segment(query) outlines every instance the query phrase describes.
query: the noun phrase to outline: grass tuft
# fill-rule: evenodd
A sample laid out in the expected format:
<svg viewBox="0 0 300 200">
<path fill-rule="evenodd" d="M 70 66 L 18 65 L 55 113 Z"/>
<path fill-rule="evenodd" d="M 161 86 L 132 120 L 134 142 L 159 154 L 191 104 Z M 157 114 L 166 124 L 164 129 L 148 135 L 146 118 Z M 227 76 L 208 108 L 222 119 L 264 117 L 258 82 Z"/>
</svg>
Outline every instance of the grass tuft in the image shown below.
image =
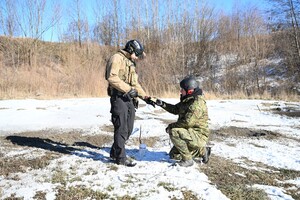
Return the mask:
<svg viewBox="0 0 300 200">
<path fill-rule="evenodd" d="M 300 176 L 300 171 L 289 170 L 285 169 L 280 169 L 278 174 L 278 169 L 265 165 L 261 163 L 256 163 L 252 162 L 247 164 L 254 165 L 260 168 L 268 169 L 268 171 L 263 171 L 246 169 L 233 162 L 233 161 L 216 156 L 213 155 L 207 165 L 200 165 L 200 170 L 206 174 L 209 177 L 213 184 L 215 184 L 228 198 L 236 200 L 254 200 L 269 199 L 264 191 L 256 188 L 250 187 L 255 184 L 266 185 L 271 185 L 275 187 L 281 187 L 285 186 L 281 183 L 287 180 L 295 179 Z M 300 194 L 297 195 L 290 187 L 286 187 L 285 189 L 289 195 L 293 196 L 293 198 L 298 199 Z M 251 161 L 245 160 L 245 164 L 246 163 Z"/>
<path fill-rule="evenodd" d="M 170 192 L 171 191 L 175 191 L 176 189 L 172 184 L 165 182 L 159 182 L 157 186 L 159 187 L 163 187 L 165 189 Z"/>
<path fill-rule="evenodd" d="M 97 191 L 95 191 L 89 188 L 87 188 L 83 186 L 69 187 L 66 190 L 66 188 L 62 186 L 63 187 L 59 187 L 56 196 L 56 200 L 65 200 L 84 199 L 98 199 L 100 200 L 105 199 L 109 199 L 110 196 L 105 192 Z"/>
</svg>

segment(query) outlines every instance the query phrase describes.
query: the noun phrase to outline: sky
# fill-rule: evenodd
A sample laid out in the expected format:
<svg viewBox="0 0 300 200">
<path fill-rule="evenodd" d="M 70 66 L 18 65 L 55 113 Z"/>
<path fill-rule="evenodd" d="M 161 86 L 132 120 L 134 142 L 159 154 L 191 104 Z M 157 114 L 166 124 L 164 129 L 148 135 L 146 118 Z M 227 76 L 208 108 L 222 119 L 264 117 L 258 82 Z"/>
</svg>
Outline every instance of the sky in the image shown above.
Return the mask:
<svg viewBox="0 0 300 200">
<path fill-rule="evenodd" d="M 136 166 L 131 168 L 120 166 L 115 170 L 111 170 L 115 164 L 108 162 L 110 143 L 101 148 L 96 148 L 74 146 L 74 150 L 68 154 L 63 154 L 58 158 L 53 160 L 42 169 L 28 169 L 21 173 L 13 174 L 6 178 L 0 175 L 0 186 L 3 199 L 13 194 L 17 197 L 22 197 L 26 200 L 33 198 L 37 191 L 44 192 L 48 200 L 54 199 L 59 184 L 49 181 L 57 168 L 68 174 L 69 180 L 73 180 L 80 176 L 80 180 L 67 182 L 67 187 L 83 185 L 94 190 L 107 191 L 111 198 L 128 194 L 136 195 L 143 200 L 170 199 L 171 197 L 182 198 L 180 190 L 167 190 L 163 187 L 158 187 L 158 184 L 164 182 L 175 188 L 184 188 L 193 192 L 199 198 L 208 199 L 228 199 L 210 180 L 209 176 L 199 170 L 198 165 L 187 168 L 171 165 L 175 162 L 169 159 L 167 154 L 172 146 L 165 131 L 166 121 L 176 121 L 177 116 L 163 111 L 160 107 L 152 107 L 141 102 L 140 107 L 136 113 L 137 118 L 131 138 L 138 138 L 140 132 L 143 139 L 150 137 L 158 137 L 159 141 L 152 147 L 146 147 L 146 152 L 141 152 L 138 146 L 132 143 L 130 139 L 126 145 L 127 155 L 135 158 Z M 12 136 L 27 131 L 39 131 L 63 134 L 72 131 L 79 131 L 84 135 L 109 135 L 113 133 L 105 131 L 103 127 L 111 125 L 110 118 L 110 107 L 109 98 L 89 98 L 85 99 L 39 100 L 32 99 L 18 100 L 0 100 L 0 136 Z M 282 134 L 287 137 L 294 138 L 299 141 L 300 137 L 299 127 L 300 119 L 274 114 L 269 110 L 275 108 L 285 110 L 287 107 L 300 110 L 300 102 L 294 102 L 251 100 L 207 100 L 209 115 L 209 128 L 217 130 L 231 126 L 258 130 L 262 129 Z M 300 144 L 294 140 L 285 141 L 277 140 L 269 140 L 265 138 L 245 138 L 225 137 L 222 141 L 211 140 L 212 154 L 229 159 L 248 170 L 269 171 L 255 165 L 254 163 L 262 163 L 267 166 L 300 171 Z M 0 155 L 6 158 L 38 158 L 46 154 L 46 149 L 30 147 L 30 148 L 16 146 L 12 149 L 7 149 L 0 143 Z M 270 185 L 257 184 L 251 186 L 264 190 L 272 200 L 292 200 L 293 198 L 282 188 Z M 291 187 L 300 188 L 300 178 L 292 180 L 286 180 L 282 183 L 290 183 Z M 179 99 L 162 99 L 171 104 L 177 103 Z M 92 168 L 96 174 L 91 173 Z M 60 148 L 64 148 L 63 143 Z"/>
<path fill-rule="evenodd" d="M 59 39 L 58 37 L 64 33 L 68 32 L 68 25 L 70 21 L 73 17 L 72 11 L 76 7 L 73 5 L 75 1 L 73 0 L 62 0 L 58 1 L 54 0 L 47 0 L 45 15 L 46 20 L 44 22 L 44 26 L 48 26 L 49 24 L 47 20 L 51 20 L 53 11 L 54 5 L 58 3 L 61 4 L 61 8 L 63 17 L 61 19 L 58 24 L 46 31 L 43 35 L 42 39 L 46 41 L 58 41 Z M 208 0 L 207 3 L 218 11 L 222 10 L 226 13 L 230 13 L 236 4 L 242 7 L 247 7 L 254 6 L 260 9 L 266 8 L 266 0 L 217 0 Z M 97 6 L 102 4 L 106 6 L 107 5 L 112 4 L 112 1 L 106 0 L 96 1 L 98 0 L 86 0 L 80 2 L 80 7 L 84 13 L 84 17 L 86 17 L 89 23 L 89 25 L 93 25 L 96 21 L 95 16 L 95 9 L 101 10 L 105 13 L 105 7 Z M 188 1 L 178 0 L 171 0 L 171 1 L 175 7 L 178 4 L 182 6 L 187 5 L 194 5 L 196 1 L 192 0 Z M 120 0 L 121 8 L 129 7 L 127 3 L 133 0 Z M 160 13 L 163 15 L 165 9 L 168 9 L 162 3 L 160 7 Z M 4 10 L 5 1 L 0 1 L 0 6 L 1 10 Z M 25 2 L 25 0 L 18 0 L 20 3 L 17 5 L 21 5 L 21 2 Z M 0 28 L 0 34 L 4 34 L 3 33 Z M 167 2 L 165 1 L 161 0 L 158 2 Z M 140 3 L 138 1 L 134 1 L 134 3 Z M 20 11 L 25 6 L 21 6 Z M 125 16 L 121 18 L 125 18 Z M 201 2 L 201 0 L 198 1 Z M 145 1 L 140 1 L 141 2 Z"/>
<path fill-rule="evenodd" d="M 241 6 L 242 8 L 247 7 L 256 7 L 259 9 L 265 9 L 266 7 L 266 0 L 203 0 L 209 3 L 208 4 L 208 5 L 213 7 L 217 10 L 219 11 L 223 11 L 226 13 L 231 13 L 234 7 L 237 6 Z M 95 0 L 88 0 L 81 4 L 84 7 L 82 7 L 85 12 L 90 23 L 91 24 L 93 24 L 95 20 L 94 15 L 94 9 L 97 7 L 95 3 Z M 171 0 L 174 4 L 176 7 L 176 4 L 190 4 L 194 5 L 195 4 L 195 0 L 190 0 L 189 2 L 186 0 Z M 72 0 L 62 0 L 64 3 L 64 7 L 67 8 Z M 161 6 L 160 6 L 162 10 L 162 14 L 164 12 L 163 10 L 168 8 Z M 126 1 L 121 1 L 121 4 L 126 3 L 130 0 L 124 0 Z M 107 0 L 102 0 L 102 2 L 107 2 Z M 160 1 L 167 2 L 164 0 L 158 0 Z M 140 1 L 135 1 L 133 2 L 137 3 Z M 126 5 L 121 6 L 126 8 Z M 201 0 L 198 1 L 201 2 Z"/>
<path fill-rule="evenodd" d="M 226 12 L 231 12 L 235 5 L 241 5 L 242 7 L 247 6 L 254 6 L 260 9 L 265 9 L 267 4 L 266 0 L 210 0 L 212 1 L 207 1 L 209 2 L 217 8 L 215 9 L 223 10 Z"/>
</svg>

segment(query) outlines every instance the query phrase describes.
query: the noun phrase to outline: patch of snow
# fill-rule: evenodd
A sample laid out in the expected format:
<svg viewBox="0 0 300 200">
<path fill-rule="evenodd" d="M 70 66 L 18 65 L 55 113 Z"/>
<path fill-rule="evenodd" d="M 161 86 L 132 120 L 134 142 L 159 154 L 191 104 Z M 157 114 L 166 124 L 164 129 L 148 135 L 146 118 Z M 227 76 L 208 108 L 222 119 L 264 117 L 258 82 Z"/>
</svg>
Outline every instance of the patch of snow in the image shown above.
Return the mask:
<svg viewBox="0 0 300 200">
<path fill-rule="evenodd" d="M 137 166 L 130 168 L 116 165 L 109 162 L 110 143 L 106 148 L 94 149 L 87 147 L 75 149 L 71 154 L 65 154 L 60 158 L 52 160 L 49 165 L 42 169 L 32 169 L 24 173 L 11 174 L 19 179 L 0 177 L 0 188 L 2 188 L 2 198 L 8 197 L 12 194 L 25 199 L 32 199 L 37 191 L 46 192 L 46 199 L 55 199 L 55 188 L 60 184 L 51 182 L 54 171 L 61 170 L 68 172 L 67 179 L 72 181 L 67 181 L 67 186 L 85 185 L 94 190 L 102 191 L 106 188 L 114 188 L 104 191 L 115 197 L 127 194 L 136 195 L 141 199 L 170 199 L 171 197 L 182 198 L 181 190 L 191 190 L 198 198 L 209 199 L 229 199 L 212 184 L 207 176 L 199 170 L 198 165 L 187 168 L 172 165 L 172 161 L 168 158 L 168 153 L 171 147 L 169 137 L 165 132 L 166 124 L 177 120 L 177 116 L 165 112 L 159 107 L 154 108 L 141 102 L 141 106 L 136 113 L 137 119 L 135 123 L 134 132 L 131 137 L 138 138 L 141 133 L 142 138 L 154 137 L 158 138 L 155 147 L 148 147 L 143 156 L 139 155 L 139 147 L 128 141 L 126 148 L 128 156 L 136 157 Z M 267 105 L 275 105 L 283 109 L 287 106 L 286 102 L 278 101 L 248 100 L 207 100 L 209 115 L 209 126 L 212 130 L 233 126 L 242 128 L 261 129 L 275 132 L 287 137 L 293 137 L 295 140 L 290 139 L 284 140 L 269 140 L 262 138 L 227 138 L 222 141 L 213 141 L 212 154 L 231 159 L 242 166 L 254 167 L 258 170 L 268 170 L 254 166 L 250 166 L 244 162 L 244 158 L 254 162 L 261 162 L 268 166 L 295 170 L 300 171 L 300 145 L 295 141 L 300 138 L 299 123 L 299 118 L 293 118 L 272 113 Z M 26 131 L 57 130 L 62 132 L 70 130 L 78 130 L 87 135 L 106 134 L 113 134 L 101 129 L 107 126 L 111 126 L 110 105 L 108 98 L 93 98 L 87 99 L 37 100 L 30 99 L 26 100 L 0 100 L 0 108 L 8 108 L 0 110 L 0 136 L 12 135 Z M 293 199 L 278 187 L 256 185 L 256 187 L 262 188 L 270 194 L 270 198 L 283 199 Z M 7 152 L 7 156 L 19 156 L 31 154 L 30 150 L 24 150 Z M 177 103 L 179 99 L 162 99 L 171 104 Z M 299 188 L 299 180 L 291 180 L 295 186 Z M 168 191 L 164 188 L 164 184 L 176 189 Z M 300 107 L 300 102 L 290 102 L 297 107 Z M 5 149 L 1 148 L 0 152 L 4 155 Z M 79 176 L 81 180 L 76 181 Z"/>
<path fill-rule="evenodd" d="M 262 185 L 255 184 L 254 186 L 253 184 L 253 187 L 264 190 L 267 194 L 270 199 L 273 200 L 293 200 L 293 198 L 289 195 L 285 194 L 285 190 L 284 189 L 272 186 Z"/>
</svg>

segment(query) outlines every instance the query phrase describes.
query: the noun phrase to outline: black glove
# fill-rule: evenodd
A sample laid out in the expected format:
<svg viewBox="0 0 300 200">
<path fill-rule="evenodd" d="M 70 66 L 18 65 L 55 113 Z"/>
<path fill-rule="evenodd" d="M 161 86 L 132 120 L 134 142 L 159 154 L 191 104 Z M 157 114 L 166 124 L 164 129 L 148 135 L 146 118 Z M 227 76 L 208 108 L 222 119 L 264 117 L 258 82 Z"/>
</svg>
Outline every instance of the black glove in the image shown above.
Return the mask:
<svg viewBox="0 0 300 200">
<path fill-rule="evenodd" d="M 159 99 L 157 99 L 155 103 L 157 103 L 155 104 L 162 107 L 165 103 L 165 102 Z"/>
<path fill-rule="evenodd" d="M 123 95 L 131 98 L 134 98 L 138 96 L 138 93 L 136 89 L 132 88 L 129 92 L 128 92 Z"/>
<path fill-rule="evenodd" d="M 148 104 L 153 106 L 155 109 L 155 102 L 151 100 L 151 97 L 145 96 L 143 100 Z"/>
</svg>

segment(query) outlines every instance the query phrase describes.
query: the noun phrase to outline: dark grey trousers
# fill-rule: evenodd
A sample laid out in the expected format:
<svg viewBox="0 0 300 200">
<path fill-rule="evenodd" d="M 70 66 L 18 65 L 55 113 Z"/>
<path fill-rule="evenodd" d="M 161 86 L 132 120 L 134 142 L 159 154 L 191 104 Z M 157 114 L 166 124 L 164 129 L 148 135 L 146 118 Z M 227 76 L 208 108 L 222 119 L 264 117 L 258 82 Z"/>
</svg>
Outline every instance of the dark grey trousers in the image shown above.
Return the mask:
<svg viewBox="0 0 300 200">
<path fill-rule="evenodd" d="M 125 143 L 129 138 L 129 137 L 133 130 L 135 115 L 135 108 L 132 101 L 126 97 L 120 96 L 112 96 L 110 100 L 111 106 L 111 118 L 114 128 L 114 142 L 111 148 L 110 155 L 111 157 L 116 159 L 117 163 L 122 162 L 124 162 L 126 159 Z"/>
</svg>

